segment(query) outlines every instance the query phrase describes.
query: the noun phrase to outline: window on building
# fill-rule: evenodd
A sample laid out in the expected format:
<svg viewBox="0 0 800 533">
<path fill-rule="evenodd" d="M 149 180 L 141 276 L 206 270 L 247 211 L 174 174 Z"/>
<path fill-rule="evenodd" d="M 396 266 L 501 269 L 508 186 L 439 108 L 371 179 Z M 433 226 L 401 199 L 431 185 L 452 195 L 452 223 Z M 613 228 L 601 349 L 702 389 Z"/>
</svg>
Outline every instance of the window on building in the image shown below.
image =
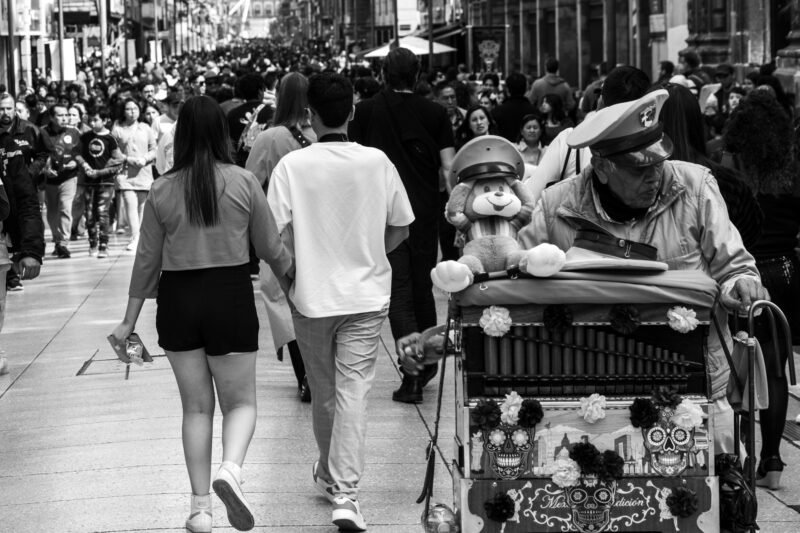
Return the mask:
<svg viewBox="0 0 800 533">
<path fill-rule="evenodd" d="M 264 16 L 270 18 L 274 16 L 273 13 L 273 4 L 268 2 L 264 4 Z"/>
<path fill-rule="evenodd" d="M 261 17 L 262 15 L 262 4 L 260 3 L 254 3 L 252 7 L 252 13 L 253 17 Z"/>
</svg>

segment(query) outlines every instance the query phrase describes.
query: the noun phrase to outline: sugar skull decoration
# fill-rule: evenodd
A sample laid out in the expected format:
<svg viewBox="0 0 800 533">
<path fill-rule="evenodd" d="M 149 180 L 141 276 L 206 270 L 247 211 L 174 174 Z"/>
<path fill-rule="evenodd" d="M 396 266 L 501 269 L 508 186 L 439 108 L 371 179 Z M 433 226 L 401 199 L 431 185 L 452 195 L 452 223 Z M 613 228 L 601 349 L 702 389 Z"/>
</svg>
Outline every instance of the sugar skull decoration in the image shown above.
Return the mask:
<svg viewBox="0 0 800 533">
<path fill-rule="evenodd" d="M 563 489 L 566 501 L 571 510 L 571 521 L 574 529 L 582 533 L 593 533 L 604 531 L 611 521 L 611 511 L 616 501 L 617 482 L 624 474 L 624 461 L 613 449 L 601 453 L 594 445 L 583 441 L 572 446 L 568 452 L 563 448 L 556 461 L 551 478 L 554 483 Z"/>
<path fill-rule="evenodd" d="M 499 406 L 493 399 L 480 401 L 471 414 L 472 425 L 479 428 L 483 435 L 483 447 L 489 458 L 490 468 L 499 478 L 507 480 L 516 479 L 528 469 L 530 453 L 533 447 L 533 440 L 535 433 L 535 427 L 543 418 L 543 411 L 540 402 L 531 399 L 525 400 L 515 392 L 511 392 Z"/>
<path fill-rule="evenodd" d="M 681 475 L 691 464 L 696 446 L 695 439 L 695 430 L 702 426 L 705 415 L 700 406 L 669 391 L 662 390 L 653 395 L 652 399 L 636 399 L 630 407 L 632 426 L 641 428 L 644 444 L 649 454 L 649 460 L 652 470 L 662 476 L 671 477 Z"/>
</svg>

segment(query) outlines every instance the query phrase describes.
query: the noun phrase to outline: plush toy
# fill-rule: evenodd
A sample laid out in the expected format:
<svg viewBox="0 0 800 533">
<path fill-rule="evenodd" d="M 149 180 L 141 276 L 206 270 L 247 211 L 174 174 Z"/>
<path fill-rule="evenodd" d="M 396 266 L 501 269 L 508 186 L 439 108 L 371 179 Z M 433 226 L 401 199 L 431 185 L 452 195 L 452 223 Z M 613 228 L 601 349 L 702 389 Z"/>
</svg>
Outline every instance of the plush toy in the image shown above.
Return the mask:
<svg viewBox="0 0 800 533">
<path fill-rule="evenodd" d="M 554 247 L 557 253 L 537 247 L 529 251 L 523 250 L 517 242 L 517 231 L 530 221 L 534 205 L 533 196 L 519 179 L 524 171 L 524 164 L 515 146 L 503 138 L 494 136 L 481 136 L 464 145 L 454 161 L 453 170 L 459 181 L 452 191 L 446 209 L 445 218 L 459 230 L 459 238 L 463 245 L 463 256 L 457 261 L 443 261 L 432 270 L 431 277 L 435 286 L 449 292 L 458 292 L 471 284 L 476 274 L 500 271 L 519 266 L 527 271 L 535 270 L 540 275 L 551 275 L 563 266 L 563 252 Z"/>
</svg>

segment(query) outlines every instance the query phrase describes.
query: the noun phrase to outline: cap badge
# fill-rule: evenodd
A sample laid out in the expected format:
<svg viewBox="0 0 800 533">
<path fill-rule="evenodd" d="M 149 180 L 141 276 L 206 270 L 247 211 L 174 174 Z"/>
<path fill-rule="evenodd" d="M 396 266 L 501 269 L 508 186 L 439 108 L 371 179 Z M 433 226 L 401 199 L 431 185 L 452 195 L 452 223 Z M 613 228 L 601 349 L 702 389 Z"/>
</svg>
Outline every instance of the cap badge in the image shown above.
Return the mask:
<svg viewBox="0 0 800 533">
<path fill-rule="evenodd" d="M 655 104 L 650 105 L 642 111 L 640 112 L 639 117 L 640 122 L 643 127 L 647 128 L 653 125 L 655 117 L 656 108 Z"/>
</svg>

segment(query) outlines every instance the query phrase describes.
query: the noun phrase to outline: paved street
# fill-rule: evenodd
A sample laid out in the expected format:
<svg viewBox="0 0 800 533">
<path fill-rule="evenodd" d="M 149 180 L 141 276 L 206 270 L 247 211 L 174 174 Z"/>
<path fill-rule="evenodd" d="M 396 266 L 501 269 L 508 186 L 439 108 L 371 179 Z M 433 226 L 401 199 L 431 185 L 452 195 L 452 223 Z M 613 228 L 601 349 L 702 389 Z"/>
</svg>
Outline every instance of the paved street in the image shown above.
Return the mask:
<svg viewBox="0 0 800 533">
<path fill-rule="evenodd" d="M 152 365 L 127 368 L 116 360 L 105 338 L 123 314 L 133 256 L 121 241 L 112 243 L 109 259 L 88 258 L 86 240 L 72 245 L 72 260 L 47 259 L 40 278 L 26 283 L 24 292 L 9 294 L 6 323 L 0 342 L 9 359 L 11 373 L 0 380 L 0 531 L 12 533 L 51 531 L 66 532 L 181 531 L 188 511 L 189 489 L 180 443 L 180 407 L 177 389 L 166 359 L 158 357 Z M 316 456 L 310 421 L 310 406 L 298 402 L 290 363 L 276 360 L 263 306 L 258 307 L 262 318 L 261 347 L 257 372 L 259 411 L 257 429 L 243 470 L 245 491 L 255 509 L 256 530 L 286 533 L 337 531 L 330 523 L 329 504 L 315 492 L 309 471 Z M 368 467 L 362 485 L 361 503 L 372 533 L 419 531 L 420 506 L 414 503 L 421 487 L 425 461 L 424 453 L 435 408 L 435 384 L 426 389 L 426 402 L 418 407 L 394 403 L 389 398 L 398 381 L 387 324 L 370 406 Z M 759 491 L 760 523 L 763 533 L 797 532 L 800 525 L 800 449 L 784 441 L 784 459 L 788 464 L 782 491 Z M 452 460 L 453 410 L 452 373 L 446 383 L 441 449 L 444 455 L 437 463 L 437 500 L 452 502 L 451 480 L 446 465 Z M 147 302 L 137 330 L 152 353 L 161 353 L 156 341 L 153 302 Z M 229 531 L 222 504 L 215 498 L 215 531 Z M 794 397 L 789 412 L 791 419 L 800 412 L 800 402 Z M 214 458 L 218 463 L 222 451 L 216 446 Z M 218 414 L 215 432 L 219 435 L 221 418 Z"/>
</svg>

